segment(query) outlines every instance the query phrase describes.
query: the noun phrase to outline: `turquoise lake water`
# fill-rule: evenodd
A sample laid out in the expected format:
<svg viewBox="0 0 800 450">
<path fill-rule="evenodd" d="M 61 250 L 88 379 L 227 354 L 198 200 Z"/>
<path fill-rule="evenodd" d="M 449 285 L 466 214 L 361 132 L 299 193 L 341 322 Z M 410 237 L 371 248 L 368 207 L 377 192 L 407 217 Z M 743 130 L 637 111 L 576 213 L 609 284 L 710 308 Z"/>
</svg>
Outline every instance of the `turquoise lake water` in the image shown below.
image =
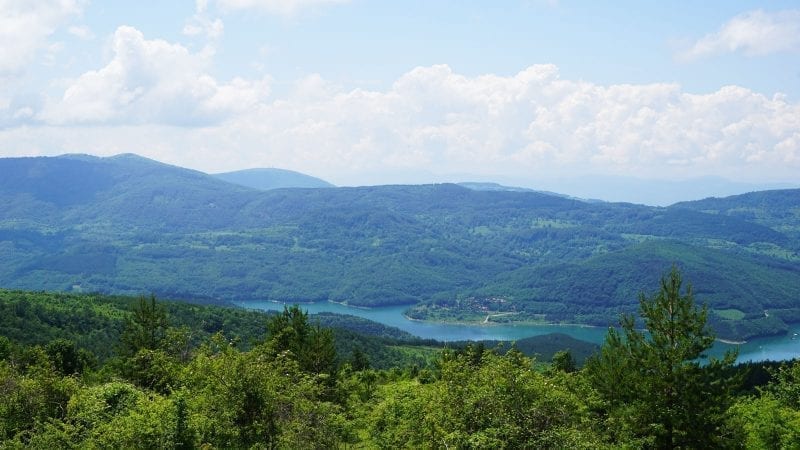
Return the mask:
<svg viewBox="0 0 800 450">
<path fill-rule="evenodd" d="M 371 308 L 357 308 L 329 302 L 319 302 L 299 305 L 309 313 L 330 312 L 358 316 L 401 329 L 419 337 L 447 341 L 470 340 L 513 340 L 556 332 L 563 333 L 582 340 L 599 344 L 603 342 L 607 329 L 602 327 L 593 327 L 569 325 L 508 325 L 450 324 L 413 321 L 406 318 L 403 313 L 408 306 L 402 306 Z M 739 348 L 739 361 L 782 360 L 800 357 L 800 325 L 794 325 L 786 335 L 753 339 L 742 345 L 731 345 L 718 342 L 711 351 L 711 355 L 719 355 L 732 348 Z M 250 309 L 283 311 L 284 304 L 269 302 L 240 302 L 236 305 Z"/>
</svg>

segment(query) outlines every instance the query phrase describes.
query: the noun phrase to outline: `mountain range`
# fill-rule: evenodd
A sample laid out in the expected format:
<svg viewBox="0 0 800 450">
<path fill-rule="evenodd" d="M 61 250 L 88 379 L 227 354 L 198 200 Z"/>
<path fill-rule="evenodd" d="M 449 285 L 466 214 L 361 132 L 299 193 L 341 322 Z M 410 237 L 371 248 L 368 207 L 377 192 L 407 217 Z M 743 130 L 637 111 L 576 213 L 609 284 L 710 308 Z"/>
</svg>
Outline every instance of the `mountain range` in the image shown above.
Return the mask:
<svg viewBox="0 0 800 450">
<path fill-rule="evenodd" d="M 224 173 L 214 174 L 216 178 L 232 183 L 261 190 L 267 190 L 283 188 L 318 188 L 333 187 L 335 186 L 321 179 L 290 170 L 274 168 L 256 168 Z"/>
<path fill-rule="evenodd" d="M 786 331 L 788 323 L 800 321 L 800 190 L 776 190 L 655 207 L 625 203 L 590 202 L 545 192 L 456 184 L 270 189 L 239 180 L 238 185 L 207 174 L 127 154 L 106 158 L 78 155 L 54 157 L 0 159 L 0 287 L 19 289 L 130 294 L 151 293 L 168 298 L 233 300 L 334 301 L 363 306 L 409 304 L 408 316 L 421 319 L 455 321 L 532 321 L 604 325 L 615 324 L 620 314 L 636 312 L 638 293 L 654 290 L 661 275 L 676 263 L 693 286 L 698 302 L 708 304 L 710 322 L 720 337 L 738 339 Z"/>
</svg>

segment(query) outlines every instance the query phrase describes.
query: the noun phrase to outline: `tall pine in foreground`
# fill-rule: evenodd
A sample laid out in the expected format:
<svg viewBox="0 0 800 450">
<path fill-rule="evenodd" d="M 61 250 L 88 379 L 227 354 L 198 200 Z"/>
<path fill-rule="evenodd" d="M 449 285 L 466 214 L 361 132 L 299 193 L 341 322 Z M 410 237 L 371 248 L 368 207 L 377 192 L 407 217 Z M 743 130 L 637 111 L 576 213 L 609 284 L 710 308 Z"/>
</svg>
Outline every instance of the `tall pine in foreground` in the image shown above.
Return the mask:
<svg viewBox="0 0 800 450">
<path fill-rule="evenodd" d="M 640 294 L 640 313 L 647 331 L 636 330 L 634 316 L 624 316 L 621 321 L 622 334 L 611 328 L 600 353 L 587 362 L 587 370 L 594 385 L 607 402 L 607 417 L 609 429 L 617 430 L 616 440 L 634 442 L 645 448 L 724 448 L 737 446 L 736 438 L 728 427 L 726 414 L 733 400 L 732 391 L 738 381 L 728 370 L 735 362 L 736 352 L 728 352 L 723 358 L 704 361 L 705 353 L 713 344 L 714 336 L 706 327 L 707 307 L 696 308 L 690 284 L 682 293 L 682 278 L 677 268 L 673 267 L 669 274 L 662 277 L 659 291 L 650 297 Z"/>
</svg>

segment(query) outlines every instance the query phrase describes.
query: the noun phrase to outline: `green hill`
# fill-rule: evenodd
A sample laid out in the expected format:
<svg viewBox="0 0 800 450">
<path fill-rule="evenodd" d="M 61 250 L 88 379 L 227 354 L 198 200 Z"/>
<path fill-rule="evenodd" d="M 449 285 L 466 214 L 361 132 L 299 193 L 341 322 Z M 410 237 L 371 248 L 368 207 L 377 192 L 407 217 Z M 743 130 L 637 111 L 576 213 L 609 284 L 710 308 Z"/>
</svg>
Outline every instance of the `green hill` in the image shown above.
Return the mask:
<svg viewBox="0 0 800 450">
<path fill-rule="evenodd" d="M 280 189 L 260 191 L 222 181 L 209 175 L 126 154 L 110 158 L 70 155 L 53 158 L 0 158 L 0 286 L 18 289 L 125 294 L 155 293 L 159 297 L 214 300 L 338 301 L 361 306 L 423 305 L 412 313 L 430 319 L 511 321 L 520 320 L 614 324 L 620 311 L 633 311 L 638 291 L 650 285 L 673 263 L 678 263 L 711 307 L 725 317 L 739 318 L 720 331 L 730 338 L 780 331 L 787 321 L 799 321 L 800 239 L 795 232 L 797 191 L 770 191 L 759 194 L 757 216 L 733 213 L 751 205 L 753 197 L 731 198 L 725 209 L 691 203 L 665 208 L 619 203 L 591 203 L 541 192 L 469 189 L 454 184 L 316 189 Z M 764 310 L 777 311 L 769 317 L 770 328 L 763 327 Z"/>
<path fill-rule="evenodd" d="M 335 186 L 321 179 L 290 170 L 274 168 L 258 168 L 256 169 L 249 169 L 224 173 L 214 174 L 213 176 L 218 179 L 243 186 L 261 190 L 268 190 L 282 188 L 329 188 Z"/>
<path fill-rule="evenodd" d="M 787 189 L 756 192 L 722 198 L 710 198 L 689 202 L 681 202 L 672 207 L 690 209 L 707 213 L 739 218 L 768 226 L 778 231 L 791 236 L 796 239 L 800 238 L 800 189 Z"/>
</svg>

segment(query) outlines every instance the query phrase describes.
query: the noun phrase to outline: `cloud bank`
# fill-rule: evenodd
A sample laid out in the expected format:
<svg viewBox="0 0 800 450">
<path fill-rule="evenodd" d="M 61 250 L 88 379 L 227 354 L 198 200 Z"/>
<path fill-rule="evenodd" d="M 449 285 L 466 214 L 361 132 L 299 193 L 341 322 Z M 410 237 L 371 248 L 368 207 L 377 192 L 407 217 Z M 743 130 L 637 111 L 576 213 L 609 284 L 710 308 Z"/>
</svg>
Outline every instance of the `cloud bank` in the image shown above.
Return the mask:
<svg viewBox="0 0 800 450">
<path fill-rule="evenodd" d="M 207 73 L 211 62 L 211 52 L 192 53 L 183 46 L 160 40 L 146 40 L 141 32 L 129 26 L 117 28 L 112 41 L 113 59 L 104 67 L 84 73 L 67 87 L 60 99 L 49 102 L 39 117 L 45 122 L 53 124 L 136 124 L 153 123 L 173 125 L 196 125 L 216 122 L 236 113 L 241 113 L 268 95 L 269 87 L 266 80 L 248 81 L 238 78 L 222 85 Z"/>
<path fill-rule="evenodd" d="M 4 76 L 18 73 L 32 60 L 35 53 L 47 45 L 47 38 L 54 33 L 56 29 L 71 17 L 78 14 L 82 10 L 83 2 L 78 0 L 43 0 L 39 1 L 21 0 L 0 0 L 0 80 Z"/>
<path fill-rule="evenodd" d="M 276 14 L 284 16 L 292 16 L 303 10 L 307 10 L 326 5 L 347 3 L 351 0 L 216 0 L 216 3 L 224 10 L 256 10 L 271 14 Z"/>
<path fill-rule="evenodd" d="M 297 81 L 287 94 L 272 95 L 269 79 L 219 81 L 210 75 L 213 52 L 193 52 L 180 45 L 146 37 L 133 27 L 119 27 L 112 38 L 112 54 L 106 64 L 69 81 L 61 94 L 50 99 L 22 125 L 0 129 L 0 146 L 6 154 L 50 154 L 82 152 L 105 155 L 131 151 L 169 162 L 212 172 L 262 166 L 284 167 L 309 172 L 340 184 L 415 181 L 384 174 L 421 172 L 462 173 L 491 176 L 500 174 L 524 178 L 585 173 L 612 174 L 660 178 L 684 178 L 702 175 L 715 175 L 744 180 L 796 180 L 800 169 L 800 105 L 779 94 L 767 96 L 736 85 L 701 94 L 686 93 L 678 84 L 602 84 L 562 78 L 556 65 L 533 65 L 513 75 L 465 76 L 444 65 L 417 67 L 400 76 L 386 90 L 344 89 L 314 74 Z"/>
<path fill-rule="evenodd" d="M 707 35 L 693 44 L 689 49 L 679 55 L 679 59 L 690 61 L 704 57 L 727 53 L 741 53 L 747 56 L 752 57 L 784 52 L 800 52 L 800 10 L 788 10 L 776 12 L 766 12 L 759 9 L 736 16 L 722 26 L 719 31 Z"/>
</svg>

